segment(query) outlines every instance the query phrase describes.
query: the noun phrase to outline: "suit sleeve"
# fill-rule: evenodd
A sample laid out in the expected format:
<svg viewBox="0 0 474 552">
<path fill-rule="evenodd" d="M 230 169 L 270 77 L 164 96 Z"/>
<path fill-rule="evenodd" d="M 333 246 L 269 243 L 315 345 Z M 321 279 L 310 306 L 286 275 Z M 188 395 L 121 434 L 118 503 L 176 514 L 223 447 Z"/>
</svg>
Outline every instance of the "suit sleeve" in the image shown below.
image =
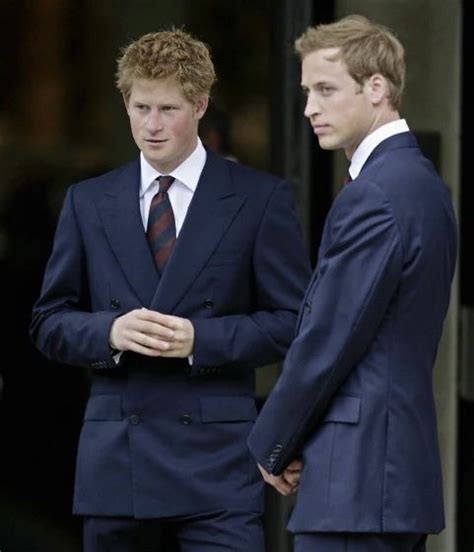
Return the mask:
<svg viewBox="0 0 474 552">
<path fill-rule="evenodd" d="M 87 284 L 87 269 L 80 231 L 75 214 L 73 193 L 74 187 L 70 187 L 66 195 L 55 235 L 52 252 L 46 268 L 40 297 L 34 306 L 30 332 L 31 338 L 40 351 L 49 358 L 65 364 L 103 368 L 116 366 L 109 353 L 108 340 L 111 324 L 118 313 L 110 312 L 90 312 L 89 295 Z"/>
<path fill-rule="evenodd" d="M 253 313 L 193 320 L 195 331 L 195 344 L 193 361 L 194 371 L 200 366 L 227 365 L 237 364 L 241 367 L 256 367 L 279 360 L 284 356 L 295 334 L 296 319 L 310 274 L 310 264 L 293 204 L 292 194 L 287 183 L 280 181 L 269 198 L 256 236 L 253 254 L 253 269 L 255 281 L 255 309 Z"/>
<path fill-rule="evenodd" d="M 317 272 L 308 291 L 303 309 L 299 331 L 288 352 L 281 375 L 265 404 L 248 440 L 249 446 L 256 460 L 273 474 L 278 474 L 300 453 L 306 439 L 318 426 L 331 399 L 366 351 L 374 337 L 399 283 L 402 269 L 402 246 L 398 227 L 388 202 L 377 187 L 369 182 L 359 181 L 341 192 L 329 216 L 323 238 L 325 247 L 319 260 Z"/>
</svg>

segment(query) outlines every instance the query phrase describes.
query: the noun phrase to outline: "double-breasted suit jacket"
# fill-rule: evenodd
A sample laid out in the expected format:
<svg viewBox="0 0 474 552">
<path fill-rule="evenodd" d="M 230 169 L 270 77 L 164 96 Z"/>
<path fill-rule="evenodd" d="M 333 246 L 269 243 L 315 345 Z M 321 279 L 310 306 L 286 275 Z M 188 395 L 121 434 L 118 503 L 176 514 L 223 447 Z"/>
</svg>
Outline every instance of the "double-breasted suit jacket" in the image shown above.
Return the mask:
<svg viewBox="0 0 474 552">
<path fill-rule="evenodd" d="M 298 324 L 297 335 L 287 355 L 281 376 L 265 405 L 249 439 L 249 444 L 257 460 L 271 472 L 278 473 L 296 456 L 302 455 L 304 466 L 296 502 L 289 526 L 293 532 L 387 532 L 424 533 L 439 532 L 444 526 L 442 484 L 435 409 L 432 387 L 432 370 L 449 301 L 457 251 L 456 224 L 449 192 L 429 162 L 422 154 L 413 133 L 405 132 L 386 139 L 376 147 L 353 182 L 345 186 L 335 199 L 324 229 L 317 267 L 306 293 Z"/>
<path fill-rule="evenodd" d="M 91 368 L 91 387 L 77 454 L 74 512 L 86 515 L 131 516 L 142 518 L 180 516 L 199 512 L 231 508 L 258 511 L 262 510 L 262 484 L 245 442 L 256 416 L 254 400 L 254 368 L 282 359 L 295 333 L 297 314 L 311 272 L 288 185 L 276 177 L 261 173 L 208 152 L 207 160 L 170 260 L 162 274 L 158 274 L 147 242 L 139 210 L 140 162 L 136 161 L 104 175 L 71 186 L 66 195 L 40 297 L 34 308 L 31 335 L 38 348 L 52 360 Z M 108 340 L 111 324 L 118 315 L 142 307 L 190 319 L 196 329 L 192 365 L 185 359 L 155 359 L 125 352 L 117 366 L 110 354 Z"/>
</svg>

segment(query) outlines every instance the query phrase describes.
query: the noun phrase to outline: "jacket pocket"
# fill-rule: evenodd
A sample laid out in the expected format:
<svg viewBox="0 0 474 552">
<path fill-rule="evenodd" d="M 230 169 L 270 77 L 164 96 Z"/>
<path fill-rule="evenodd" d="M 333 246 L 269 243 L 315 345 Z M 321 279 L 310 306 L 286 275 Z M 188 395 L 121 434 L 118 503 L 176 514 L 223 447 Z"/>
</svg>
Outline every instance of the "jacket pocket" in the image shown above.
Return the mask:
<svg viewBox="0 0 474 552">
<path fill-rule="evenodd" d="M 360 417 L 361 401 L 360 397 L 345 395 L 337 395 L 330 404 L 329 408 L 323 420 L 325 422 L 336 422 L 352 424 L 358 424 Z"/>
<path fill-rule="evenodd" d="M 201 414 L 202 423 L 225 422 L 238 422 L 255 421 L 257 416 L 257 412 L 254 400 L 250 397 L 211 396 L 213 397 L 204 397 L 200 398 Z"/>
<path fill-rule="evenodd" d="M 121 403 L 121 399 L 120 395 L 94 395 L 89 398 L 84 416 L 84 421 L 118 421 L 122 420 Z"/>
</svg>

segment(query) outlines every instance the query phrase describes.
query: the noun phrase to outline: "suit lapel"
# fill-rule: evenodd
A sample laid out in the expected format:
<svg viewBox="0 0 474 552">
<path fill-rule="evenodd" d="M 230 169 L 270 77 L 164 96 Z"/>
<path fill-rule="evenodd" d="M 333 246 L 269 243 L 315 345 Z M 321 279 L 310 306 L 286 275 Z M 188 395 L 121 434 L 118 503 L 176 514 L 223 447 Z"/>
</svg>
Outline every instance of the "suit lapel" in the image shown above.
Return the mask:
<svg viewBox="0 0 474 552">
<path fill-rule="evenodd" d="M 206 162 L 173 252 L 162 275 L 158 288 L 152 302 L 152 308 L 165 313 L 171 313 L 185 293 L 195 280 L 220 241 L 224 233 L 246 201 L 246 196 L 239 193 L 231 179 L 229 168 L 226 161 L 208 151 Z"/>
<path fill-rule="evenodd" d="M 114 173 L 115 178 L 111 180 L 109 188 L 105 193 L 102 202 L 99 206 L 99 212 L 110 244 L 129 282 L 144 306 L 148 306 L 151 302 L 159 279 L 159 275 L 153 261 L 143 227 L 139 206 L 139 194 L 140 172 L 139 161 L 126 165 L 119 173 Z"/>
</svg>

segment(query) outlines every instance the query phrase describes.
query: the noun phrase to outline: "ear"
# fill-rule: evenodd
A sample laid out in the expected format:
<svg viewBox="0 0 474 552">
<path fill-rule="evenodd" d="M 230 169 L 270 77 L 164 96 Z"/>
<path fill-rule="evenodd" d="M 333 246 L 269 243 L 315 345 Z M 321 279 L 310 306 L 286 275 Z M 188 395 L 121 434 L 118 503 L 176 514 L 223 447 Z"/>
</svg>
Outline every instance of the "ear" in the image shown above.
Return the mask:
<svg viewBox="0 0 474 552">
<path fill-rule="evenodd" d="M 197 120 L 200 120 L 204 115 L 207 109 L 209 101 L 209 97 L 207 96 L 203 96 L 196 101 L 194 105 L 195 116 Z"/>
<path fill-rule="evenodd" d="M 387 80 L 382 74 L 376 73 L 369 78 L 366 82 L 366 87 L 368 95 L 370 99 L 374 105 L 379 105 L 384 99 L 388 97 L 389 90 Z"/>
</svg>

